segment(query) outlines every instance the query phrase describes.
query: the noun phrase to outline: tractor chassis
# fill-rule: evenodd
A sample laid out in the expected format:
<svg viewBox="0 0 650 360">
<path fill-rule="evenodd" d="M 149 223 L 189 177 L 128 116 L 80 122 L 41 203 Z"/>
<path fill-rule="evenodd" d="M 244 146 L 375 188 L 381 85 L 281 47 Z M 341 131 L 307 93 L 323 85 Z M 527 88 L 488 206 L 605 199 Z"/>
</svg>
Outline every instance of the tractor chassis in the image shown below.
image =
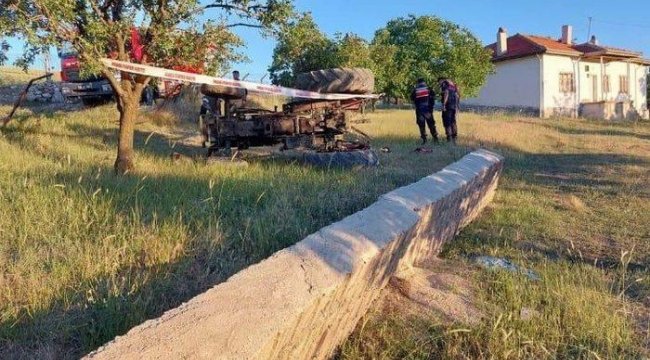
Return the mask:
<svg viewBox="0 0 650 360">
<path fill-rule="evenodd" d="M 352 111 L 363 111 L 365 99 L 357 99 L 330 101 L 326 100 L 297 101 L 283 105 L 282 111 L 270 111 L 265 109 L 241 107 L 235 106 L 242 101 L 225 97 L 223 116 L 211 112 L 200 118 L 200 126 L 203 137 L 203 145 L 208 151 L 208 156 L 217 155 L 230 155 L 231 149 L 236 148 L 241 150 L 252 147 L 281 145 L 283 150 L 296 149 L 314 150 L 318 152 L 331 152 L 361 150 L 369 148 L 367 139 L 346 142 L 343 135 L 350 134 L 347 118 Z"/>
</svg>

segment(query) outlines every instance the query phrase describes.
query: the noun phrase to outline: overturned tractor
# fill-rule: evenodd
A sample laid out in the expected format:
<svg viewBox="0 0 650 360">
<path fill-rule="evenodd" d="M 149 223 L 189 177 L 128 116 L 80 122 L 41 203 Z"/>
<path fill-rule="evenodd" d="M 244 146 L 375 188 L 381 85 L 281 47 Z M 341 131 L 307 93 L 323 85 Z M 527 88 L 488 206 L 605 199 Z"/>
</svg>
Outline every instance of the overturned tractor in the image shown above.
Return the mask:
<svg viewBox="0 0 650 360">
<path fill-rule="evenodd" d="M 366 136 L 357 132 L 349 125 L 349 118 L 355 112 L 363 112 L 367 98 L 361 95 L 373 94 L 374 86 L 374 78 L 368 69 L 328 69 L 298 75 L 296 85 L 298 89 L 324 93 L 335 93 L 356 94 L 361 96 L 342 100 L 296 100 L 284 104 L 281 109 L 269 110 L 246 106 L 247 91 L 240 88 L 215 85 L 202 85 L 201 92 L 208 97 L 210 106 L 207 114 L 201 118 L 201 127 L 204 138 L 204 145 L 208 150 L 208 155 L 228 155 L 232 148 L 243 149 L 261 146 L 279 146 L 281 150 L 294 150 L 300 152 L 306 163 L 343 166 L 365 166 L 378 164 L 377 156 L 371 149 Z"/>
</svg>

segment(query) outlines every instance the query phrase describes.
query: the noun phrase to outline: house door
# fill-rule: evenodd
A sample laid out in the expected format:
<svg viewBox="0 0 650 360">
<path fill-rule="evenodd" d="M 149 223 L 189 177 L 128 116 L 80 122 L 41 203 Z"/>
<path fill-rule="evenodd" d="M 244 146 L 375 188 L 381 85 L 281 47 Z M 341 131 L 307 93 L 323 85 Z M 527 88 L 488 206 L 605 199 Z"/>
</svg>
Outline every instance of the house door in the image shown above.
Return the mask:
<svg viewBox="0 0 650 360">
<path fill-rule="evenodd" d="M 596 75 L 592 75 L 592 100 L 595 102 L 599 101 L 598 100 L 598 76 Z"/>
</svg>

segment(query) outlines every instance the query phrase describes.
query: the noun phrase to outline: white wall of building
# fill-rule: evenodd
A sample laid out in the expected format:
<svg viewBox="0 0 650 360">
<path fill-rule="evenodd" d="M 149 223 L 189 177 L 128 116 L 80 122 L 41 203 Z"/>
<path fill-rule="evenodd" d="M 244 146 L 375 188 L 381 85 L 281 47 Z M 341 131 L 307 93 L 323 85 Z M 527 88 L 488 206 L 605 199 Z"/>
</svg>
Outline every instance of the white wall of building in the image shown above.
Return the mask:
<svg viewBox="0 0 650 360">
<path fill-rule="evenodd" d="M 469 105 L 495 107 L 513 107 L 532 108 L 539 109 L 540 101 L 540 83 L 539 60 L 536 56 L 524 58 L 502 61 L 495 64 L 495 73 L 488 76 L 486 83 L 480 91 L 478 97 L 466 99 L 462 102 Z"/>
<path fill-rule="evenodd" d="M 582 60 L 576 57 L 546 54 L 538 56 L 530 56 L 525 58 L 503 61 L 495 63 L 495 73 L 488 76 L 486 83 L 481 89 L 478 97 L 465 99 L 463 103 L 470 105 L 492 107 L 540 109 L 540 102 L 544 118 L 555 115 L 576 116 L 581 103 L 604 101 L 618 101 L 631 100 L 638 113 L 644 117 L 648 117 L 646 90 L 648 66 L 620 61 L 605 63 Z M 569 73 L 574 75 L 575 92 L 562 92 L 560 78 L 562 73 Z M 627 76 L 629 83 L 629 94 L 621 93 L 619 76 Z M 603 86 L 604 74 L 609 76 L 609 92 Z"/>
<path fill-rule="evenodd" d="M 608 74 L 610 79 L 610 92 L 603 95 L 606 100 L 627 100 L 632 101 L 635 108 L 641 113 L 646 109 L 647 103 L 646 96 L 647 66 L 632 63 L 618 62 L 603 64 L 603 69 L 604 73 Z M 629 86 L 629 94 L 621 94 L 619 77 L 622 75 L 628 76 Z"/>
<path fill-rule="evenodd" d="M 605 63 L 581 60 L 565 56 L 549 55 L 544 55 L 543 62 L 544 83 L 543 87 L 545 116 L 556 114 L 567 114 L 571 111 L 577 111 L 579 104 L 584 103 L 603 101 L 621 101 L 630 100 L 639 113 L 643 115 L 647 113 L 646 90 L 647 66 L 620 61 Z M 560 73 L 574 73 L 576 93 L 565 93 L 561 91 L 560 84 Z M 629 93 L 625 94 L 621 92 L 620 76 L 627 76 Z M 609 76 L 609 92 L 603 85 L 604 74 Z"/>
<path fill-rule="evenodd" d="M 542 69 L 543 67 L 543 102 L 544 116 L 547 117 L 553 115 L 575 115 L 579 103 L 578 98 L 578 93 L 582 86 L 578 73 L 578 60 L 567 56 L 550 55 L 546 54 L 543 57 Z M 576 92 L 562 92 L 560 86 L 560 77 L 562 73 L 569 73 L 574 74 L 575 88 Z"/>
</svg>

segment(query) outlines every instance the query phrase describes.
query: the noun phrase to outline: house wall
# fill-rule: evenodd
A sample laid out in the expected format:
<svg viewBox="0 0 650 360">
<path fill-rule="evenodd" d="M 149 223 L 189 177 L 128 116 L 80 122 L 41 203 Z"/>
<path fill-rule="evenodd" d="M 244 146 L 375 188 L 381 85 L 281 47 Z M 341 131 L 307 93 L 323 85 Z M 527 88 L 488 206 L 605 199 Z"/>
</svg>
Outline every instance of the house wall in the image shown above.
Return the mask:
<svg viewBox="0 0 650 360">
<path fill-rule="evenodd" d="M 539 60 L 536 56 L 526 58 L 516 59 L 499 62 L 495 64 L 495 73 L 488 76 L 486 83 L 480 91 L 478 97 L 463 100 L 463 104 L 480 107 L 520 108 L 538 113 L 540 106 L 540 83 Z"/>
<path fill-rule="evenodd" d="M 648 67 L 644 65 L 634 64 L 632 63 L 628 64 L 624 62 L 611 62 L 603 65 L 603 72 L 609 75 L 610 79 L 610 93 L 603 93 L 604 100 L 615 101 L 631 101 L 634 109 L 640 114 L 644 114 L 647 119 L 647 92 L 646 84 Z M 622 94 L 620 90 L 619 79 L 619 75 L 627 75 L 630 82 L 629 86 L 629 94 Z"/>
<path fill-rule="evenodd" d="M 631 112 L 645 118 L 649 117 L 646 95 L 646 86 L 648 66 L 620 61 L 601 64 L 597 61 L 588 61 L 566 56 L 545 54 L 540 57 L 534 56 L 495 63 L 495 73 L 488 76 L 486 83 L 481 90 L 478 97 L 465 99 L 463 103 L 472 107 L 517 109 L 545 117 L 556 116 L 579 116 L 580 104 L 604 101 L 620 102 L 631 101 Z M 560 77 L 561 73 L 570 73 L 574 75 L 575 92 L 562 92 L 560 85 Z M 621 75 L 629 76 L 629 94 L 622 94 L 618 80 Z M 609 75 L 609 92 L 605 92 L 603 86 L 603 78 L 605 74 Z M 540 76 L 542 81 L 541 90 L 544 95 L 540 97 Z"/>
<path fill-rule="evenodd" d="M 543 57 L 543 112 L 542 117 L 559 116 L 576 116 L 579 102 L 578 98 L 580 93 L 584 92 L 582 88 L 584 85 L 579 76 L 578 72 L 578 61 L 567 56 L 561 56 L 544 54 Z M 575 88 L 575 92 L 563 93 L 560 88 L 560 75 L 563 73 L 569 73 L 574 74 Z"/>
<path fill-rule="evenodd" d="M 632 101 L 632 110 L 646 119 L 648 115 L 646 93 L 647 66 L 619 61 L 602 64 L 596 61 L 587 61 L 565 56 L 551 55 L 543 55 L 543 61 L 544 85 L 543 116 L 547 117 L 557 115 L 576 116 L 581 103 L 589 103 L 605 101 L 619 102 Z M 560 73 L 573 73 L 575 81 L 575 93 L 562 93 L 560 86 Z M 629 94 L 622 94 L 618 78 L 623 75 L 627 76 L 629 83 Z M 609 93 L 604 90 L 603 83 L 604 74 L 609 76 Z M 592 78 L 596 77 L 595 84 Z"/>
</svg>

